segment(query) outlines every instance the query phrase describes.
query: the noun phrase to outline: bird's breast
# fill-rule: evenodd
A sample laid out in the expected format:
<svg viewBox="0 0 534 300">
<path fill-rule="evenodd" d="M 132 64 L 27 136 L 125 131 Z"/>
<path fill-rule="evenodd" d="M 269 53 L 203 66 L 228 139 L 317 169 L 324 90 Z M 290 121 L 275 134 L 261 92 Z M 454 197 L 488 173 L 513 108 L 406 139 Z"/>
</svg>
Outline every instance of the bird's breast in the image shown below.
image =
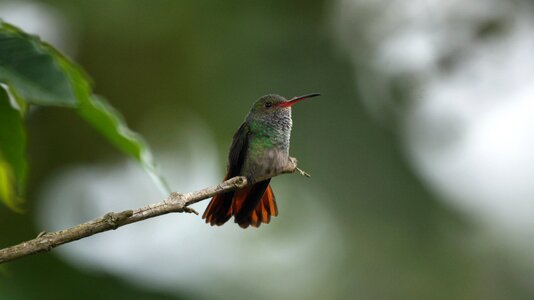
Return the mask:
<svg viewBox="0 0 534 300">
<path fill-rule="evenodd" d="M 273 143 L 272 139 L 262 141 L 261 139 L 249 144 L 249 153 L 244 163 L 243 173 L 242 175 L 255 177 L 262 176 L 269 176 L 278 174 L 285 168 L 288 163 L 289 157 L 289 148 L 284 145 L 288 145 L 288 143 L 280 143 L 282 144 Z"/>
</svg>

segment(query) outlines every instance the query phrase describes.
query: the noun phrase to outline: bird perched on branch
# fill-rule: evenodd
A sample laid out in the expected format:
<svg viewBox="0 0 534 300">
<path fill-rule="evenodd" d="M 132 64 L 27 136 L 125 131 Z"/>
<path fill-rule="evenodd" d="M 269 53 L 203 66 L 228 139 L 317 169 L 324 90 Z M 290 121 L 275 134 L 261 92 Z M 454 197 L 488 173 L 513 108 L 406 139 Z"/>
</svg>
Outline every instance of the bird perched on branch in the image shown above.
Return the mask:
<svg viewBox="0 0 534 300">
<path fill-rule="evenodd" d="M 256 101 L 242 124 L 234 135 L 230 150 L 227 169 L 226 180 L 235 176 L 244 176 L 253 184 L 241 189 L 214 196 L 211 200 L 203 215 L 206 222 L 212 225 L 222 225 L 234 216 L 235 221 L 240 227 L 245 228 L 249 226 L 258 227 L 263 223 L 269 223 L 271 216 L 277 216 L 278 212 L 273 192 L 269 184 L 271 179 L 256 182 L 256 178 L 263 178 L 279 174 L 288 164 L 293 162 L 289 155 L 290 135 L 292 126 L 291 111 L 292 105 L 303 100 L 321 95 L 317 93 L 313 93 L 288 100 L 281 96 L 272 94 L 261 97 Z"/>
</svg>

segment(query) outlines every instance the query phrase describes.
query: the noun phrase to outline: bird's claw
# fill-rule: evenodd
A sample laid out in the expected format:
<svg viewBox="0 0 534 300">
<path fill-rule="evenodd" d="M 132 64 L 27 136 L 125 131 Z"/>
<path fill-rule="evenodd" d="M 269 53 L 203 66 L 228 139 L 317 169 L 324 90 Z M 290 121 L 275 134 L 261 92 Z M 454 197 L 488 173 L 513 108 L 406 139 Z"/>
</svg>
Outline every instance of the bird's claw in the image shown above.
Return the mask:
<svg viewBox="0 0 534 300">
<path fill-rule="evenodd" d="M 296 169 L 297 167 L 297 159 L 294 157 L 289 157 L 289 162 L 292 168 Z"/>
</svg>

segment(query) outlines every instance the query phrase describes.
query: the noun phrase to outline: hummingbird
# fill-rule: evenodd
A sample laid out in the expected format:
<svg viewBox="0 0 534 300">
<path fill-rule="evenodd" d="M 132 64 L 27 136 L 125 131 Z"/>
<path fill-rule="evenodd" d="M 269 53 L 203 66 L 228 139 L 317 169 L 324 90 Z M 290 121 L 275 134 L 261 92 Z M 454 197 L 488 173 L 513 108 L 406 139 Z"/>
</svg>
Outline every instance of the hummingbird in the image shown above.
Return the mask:
<svg viewBox="0 0 534 300">
<path fill-rule="evenodd" d="M 318 96 L 319 92 L 291 98 L 288 100 L 280 95 L 272 94 L 263 96 L 254 103 L 244 121 L 234 135 L 228 157 L 227 172 L 224 180 L 237 176 L 244 176 L 253 184 L 238 190 L 216 195 L 211 200 L 202 217 L 208 224 L 219 226 L 225 224 L 233 215 L 235 221 L 240 227 L 245 228 L 249 226 L 258 227 L 263 223 L 269 224 L 271 216 L 278 216 L 278 210 L 270 184 L 270 177 L 279 174 L 291 161 L 289 155 L 290 137 L 292 126 L 291 107 L 302 100 Z M 257 182 L 256 178 L 265 178 L 269 179 Z"/>
</svg>

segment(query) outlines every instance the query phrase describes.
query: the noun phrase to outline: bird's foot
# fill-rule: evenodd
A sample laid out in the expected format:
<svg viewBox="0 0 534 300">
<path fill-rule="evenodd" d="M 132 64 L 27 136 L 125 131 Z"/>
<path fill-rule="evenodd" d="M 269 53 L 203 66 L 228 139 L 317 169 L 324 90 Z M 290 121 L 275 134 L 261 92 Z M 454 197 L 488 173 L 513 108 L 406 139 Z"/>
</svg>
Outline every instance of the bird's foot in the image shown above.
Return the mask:
<svg viewBox="0 0 534 300">
<path fill-rule="evenodd" d="M 297 169 L 297 159 L 294 157 L 289 157 L 289 159 L 288 163 L 289 169 L 293 170 Z"/>
</svg>

